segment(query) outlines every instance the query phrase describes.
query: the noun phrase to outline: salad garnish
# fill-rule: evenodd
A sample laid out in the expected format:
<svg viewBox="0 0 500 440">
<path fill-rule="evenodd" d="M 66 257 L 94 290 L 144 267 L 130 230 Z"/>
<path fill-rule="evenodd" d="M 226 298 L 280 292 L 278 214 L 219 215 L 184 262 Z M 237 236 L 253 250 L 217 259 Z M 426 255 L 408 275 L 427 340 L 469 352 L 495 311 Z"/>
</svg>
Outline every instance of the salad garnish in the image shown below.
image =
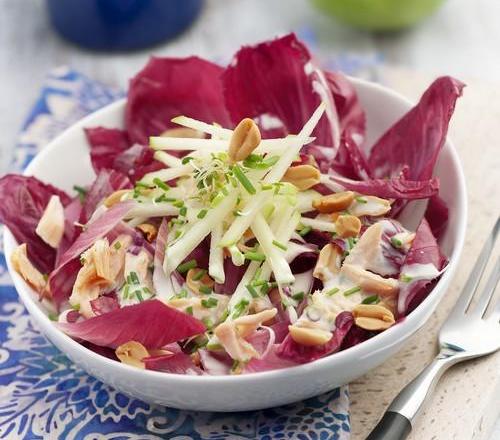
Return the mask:
<svg viewBox="0 0 500 440">
<path fill-rule="evenodd" d="M 74 197 L 32 177 L 8 175 L 0 179 L 0 217 L 21 244 L 10 257 L 14 270 L 34 289 L 62 332 L 90 346 L 109 347 L 113 359 L 134 367 L 179 374 L 243 374 L 288 367 L 323 357 L 387 330 L 422 302 L 448 263 L 441 252 L 435 234 L 444 230 L 447 216 L 446 203 L 438 196 L 439 182 L 431 173 L 445 139 L 448 121 L 463 85 L 450 77 L 438 78 L 419 103 L 379 139 L 368 154 L 363 145 L 364 114 L 351 83 L 338 73 L 325 72 L 314 65 L 305 47 L 292 35 L 242 50 L 226 69 L 194 57 L 184 61 L 154 58 L 132 82 L 126 107 L 126 130 L 95 128 L 86 130 L 97 180 L 90 186 L 76 185 Z M 425 216 L 404 224 L 399 216 L 417 200 L 429 200 Z"/>
</svg>

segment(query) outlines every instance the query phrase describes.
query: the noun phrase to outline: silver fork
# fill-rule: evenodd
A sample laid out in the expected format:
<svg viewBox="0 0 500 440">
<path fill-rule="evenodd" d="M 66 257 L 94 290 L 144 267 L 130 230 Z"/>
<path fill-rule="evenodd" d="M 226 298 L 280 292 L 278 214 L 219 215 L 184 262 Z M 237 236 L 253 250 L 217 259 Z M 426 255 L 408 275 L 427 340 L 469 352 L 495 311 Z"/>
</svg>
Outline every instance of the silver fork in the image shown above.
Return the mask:
<svg viewBox="0 0 500 440">
<path fill-rule="evenodd" d="M 476 291 L 495 244 L 496 239 L 500 229 L 500 218 L 499 218 L 486 242 L 457 302 L 441 329 L 439 335 L 440 350 L 434 360 L 411 382 L 399 393 L 390 405 L 383 417 L 366 440 L 401 440 L 407 437 L 428 396 L 432 393 L 436 384 L 444 372 L 456 363 L 492 353 L 500 349 L 500 300 L 496 305 L 490 304 L 500 276 L 500 259 L 498 259 L 475 305 L 471 306 Z M 486 315 L 487 310 L 491 311 Z"/>
</svg>

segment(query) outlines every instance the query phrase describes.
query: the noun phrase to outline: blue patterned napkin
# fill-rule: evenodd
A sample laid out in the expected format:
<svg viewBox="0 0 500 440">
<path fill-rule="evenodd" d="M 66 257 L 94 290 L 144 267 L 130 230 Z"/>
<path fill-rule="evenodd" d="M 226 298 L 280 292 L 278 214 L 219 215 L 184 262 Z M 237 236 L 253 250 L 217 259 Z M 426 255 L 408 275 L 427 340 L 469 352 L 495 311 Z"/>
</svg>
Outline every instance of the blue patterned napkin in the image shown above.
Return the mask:
<svg viewBox="0 0 500 440">
<path fill-rule="evenodd" d="M 268 410 L 229 414 L 183 411 L 149 404 L 126 396 L 85 373 L 49 342 L 32 323 L 19 299 L 6 270 L 4 254 L 0 252 L 0 439 L 122 440 L 131 439 L 151 440 L 156 439 L 262 439 L 332 439 L 347 440 L 350 432 L 347 387 L 302 402 Z M 37 102 L 23 127 L 15 154 L 13 170 L 22 170 L 39 150 L 65 128 L 87 114 L 119 98 L 122 94 L 67 68 L 59 68 L 48 76 Z"/>
</svg>

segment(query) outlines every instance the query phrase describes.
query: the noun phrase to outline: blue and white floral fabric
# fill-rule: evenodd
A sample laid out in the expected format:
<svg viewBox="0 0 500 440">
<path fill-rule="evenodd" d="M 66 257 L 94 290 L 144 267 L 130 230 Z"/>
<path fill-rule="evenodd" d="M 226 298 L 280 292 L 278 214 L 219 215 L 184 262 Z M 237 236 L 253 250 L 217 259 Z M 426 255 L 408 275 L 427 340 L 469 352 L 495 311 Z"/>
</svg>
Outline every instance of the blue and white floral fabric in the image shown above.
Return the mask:
<svg viewBox="0 0 500 440">
<path fill-rule="evenodd" d="M 6 270 L 5 258 L 2 252 L 0 258 L 0 439 L 120 440 L 188 439 L 334 439 L 345 440 L 349 438 L 348 394 L 346 388 L 338 389 L 324 395 L 301 402 L 277 408 L 252 412 L 226 414 L 183 411 L 149 404 L 126 396 L 85 373 L 49 342 L 32 323 L 19 299 Z M 22 130 L 14 161 L 14 171 L 22 170 L 37 152 L 62 130 L 85 115 L 119 98 L 122 94 L 67 68 L 60 68 L 50 74 L 36 103 Z"/>
</svg>

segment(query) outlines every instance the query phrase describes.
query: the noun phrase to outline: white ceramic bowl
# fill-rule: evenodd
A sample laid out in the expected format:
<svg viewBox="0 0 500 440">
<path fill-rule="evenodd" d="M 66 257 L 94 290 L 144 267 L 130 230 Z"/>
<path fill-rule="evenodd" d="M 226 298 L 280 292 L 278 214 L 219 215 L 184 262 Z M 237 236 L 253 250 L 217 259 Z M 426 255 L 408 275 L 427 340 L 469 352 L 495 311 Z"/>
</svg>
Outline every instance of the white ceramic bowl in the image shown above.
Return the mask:
<svg viewBox="0 0 500 440">
<path fill-rule="evenodd" d="M 8 265 L 19 294 L 36 324 L 56 346 L 90 374 L 128 395 L 150 402 L 183 409 L 217 411 L 236 411 L 257 409 L 285 404 L 320 394 L 359 377 L 383 362 L 398 351 L 413 333 L 426 322 L 443 296 L 455 272 L 464 240 L 466 221 L 466 193 L 463 173 L 455 150 L 449 139 L 440 156 L 435 173 L 441 180 L 441 194 L 450 208 L 450 224 L 440 244 L 450 260 L 449 267 L 430 294 L 403 322 L 356 346 L 308 364 L 281 370 L 237 376 L 188 376 L 141 370 L 105 358 L 85 348 L 57 329 L 49 319 L 37 300 L 36 295 Z M 94 176 L 90 163 L 87 143 L 82 128 L 95 126 L 122 127 L 124 104 L 123 100 L 106 107 L 75 124 L 54 140 L 34 159 L 26 170 L 26 174 L 35 176 L 69 191 L 76 184 L 81 185 L 88 184 Z M 392 91 L 378 85 L 356 79 L 352 80 L 367 115 L 367 137 L 370 144 L 411 107 L 410 102 Z M 8 257 L 16 245 L 13 235 L 5 230 L 5 252 Z"/>
</svg>

